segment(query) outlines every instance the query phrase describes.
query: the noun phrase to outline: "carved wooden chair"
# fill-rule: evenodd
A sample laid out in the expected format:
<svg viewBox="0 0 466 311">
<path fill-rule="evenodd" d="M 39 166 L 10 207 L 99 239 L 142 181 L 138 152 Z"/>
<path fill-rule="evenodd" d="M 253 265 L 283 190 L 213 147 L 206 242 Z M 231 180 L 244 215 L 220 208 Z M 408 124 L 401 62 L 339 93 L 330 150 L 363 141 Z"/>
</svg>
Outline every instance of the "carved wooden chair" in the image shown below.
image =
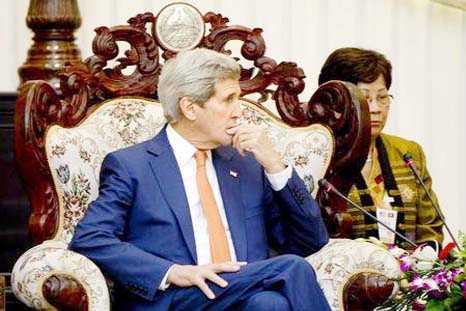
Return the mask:
<svg viewBox="0 0 466 311">
<path fill-rule="evenodd" d="M 321 86 L 308 102 L 300 102 L 298 96 L 304 89 L 304 71 L 291 61 L 278 63 L 265 55 L 265 44 L 260 29 L 226 25 L 229 19 L 211 12 L 199 17 L 202 25 L 211 25 L 208 33 L 201 32 L 190 46 L 176 46 L 186 43 L 186 32 L 179 35 L 184 39 L 171 41 L 173 29 L 167 29 L 158 22 L 169 17 L 170 10 L 166 8 L 157 17 L 150 13 L 141 14 L 129 20 L 129 25 L 97 28 L 93 46 L 94 55 L 83 62 L 68 67 L 60 74 L 61 82 L 59 93 L 44 81 L 29 81 L 22 86 L 16 108 L 15 131 L 16 158 L 32 205 L 29 230 L 36 246 L 21 256 L 12 271 L 12 285 L 15 295 L 28 306 L 36 309 L 99 310 L 110 310 L 109 286 L 100 269 L 89 259 L 67 249 L 77 223 L 82 217 L 89 203 L 97 196 L 100 163 L 108 152 L 154 137 L 165 121 L 157 97 L 157 79 L 164 60 L 174 57 L 177 49 L 201 46 L 225 53 L 230 53 L 225 47 L 230 40 L 243 41 L 238 57 L 253 63 L 249 69 L 243 65 L 240 85 L 242 91 L 244 112 L 242 122 L 256 123 L 268 128 L 277 149 L 292 163 L 322 207 L 322 212 L 333 239 L 322 250 L 307 259 L 317 272 L 319 281 L 333 309 L 366 310 L 372 309 L 391 295 L 396 286 L 387 278 L 399 275 L 397 262 L 386 250 L 370 243 L 343 239 L 351 236 L 351 217 L 345 212 L 346 204 L 318 189 L 317 181 L 324 177 L 346 194 L 349 190 L 354 173 L 360 171 L 369 148 L 368 105 L 353 85 L 335 80 Z M 119 52 L 117 41 L 127 41 L 131 47 L 112 69 L 107 63 L 117 57 Z M 269 98 L 275 102 L 280 118 L 269 112 L 261 103 Z M 177 4 L 190 20 L 197 11 L 190 6 Z M 129 68 L 134 68 L 130 74 L 122 73 Z M 151 24 L 152 32 L 146 30 Z"/>
</svg>

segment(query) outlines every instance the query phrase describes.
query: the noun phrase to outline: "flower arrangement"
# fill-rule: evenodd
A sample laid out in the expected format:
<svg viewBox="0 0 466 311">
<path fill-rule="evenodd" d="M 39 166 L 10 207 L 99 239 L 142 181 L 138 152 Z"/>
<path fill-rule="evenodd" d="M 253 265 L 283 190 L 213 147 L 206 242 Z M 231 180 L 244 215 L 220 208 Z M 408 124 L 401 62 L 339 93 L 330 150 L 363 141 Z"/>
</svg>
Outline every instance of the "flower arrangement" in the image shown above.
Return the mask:
<svg viewBox="0 0 466 311">
<path fill-rule="evenodd" d="M 441 311 L 466 310 L 466 235 L 460 232 L 458 243 L 463 247 L 459 248 L 453 242 L 446 245 L 437 255 L 437 251 L 425 244 L 420 246 L 410 253 L 402 249 L 395 246 L 389 246 L 389 251 L 400 261 L 400 268 L 404 275 L 399 280 L 400 290 L 394 297 L 390 299 L 382 306 L 381 310 L 412 310 Z"/>
</svg>

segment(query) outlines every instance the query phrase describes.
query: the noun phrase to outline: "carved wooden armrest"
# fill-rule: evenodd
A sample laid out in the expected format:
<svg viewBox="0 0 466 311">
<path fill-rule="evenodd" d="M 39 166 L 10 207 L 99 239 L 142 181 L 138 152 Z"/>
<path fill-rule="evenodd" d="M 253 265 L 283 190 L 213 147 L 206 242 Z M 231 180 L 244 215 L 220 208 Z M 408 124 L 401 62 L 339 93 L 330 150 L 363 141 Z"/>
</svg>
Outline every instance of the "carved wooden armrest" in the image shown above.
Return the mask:
<svg viewBox="0 0 466 311">
<path fill-rule="evenodd" d="M 67 249 L 66 243 L 48 240 L 29 250 L 20 257 L 13 268 L 11 280 L 13 291 L 16 297 L 31 308 L 40 310 L 54 307 L 61 310 L 96 310 L 101 311 L 110 310 L 109 291 L 104 276 L 96 265 L 90 260 L 82 255 Z"/>
<path fill-rule="evenodd" d="M 394 294 L 399 286 L 390 280 L 401 275 L 398 262 L 394 256 L 384 248 L 369 242 L 344 239 L 331 239 L 327 245 L 323 247 L 320 251 L 306 258 L 313 267 L 316 272 L 317 278 L 322 289 L 333 311 L 334 310 L 367 310 L 372 310 Z M 359 302 L 364 304 L 364 309 L 358 309 L 356 306 L 360 307 Z"/>
<path fill-rule="evenodd" d="M 343 285 L 342 294 L 342 299 L 341 303 L 344 310 L 350 310 L 369 311 L 373 310 L 390 298 L 398 291 L 399 287 L 397 283 L 379 271 L 365 270 L 367 271 L 361 270 L 351 275 Z"/>
</svg>

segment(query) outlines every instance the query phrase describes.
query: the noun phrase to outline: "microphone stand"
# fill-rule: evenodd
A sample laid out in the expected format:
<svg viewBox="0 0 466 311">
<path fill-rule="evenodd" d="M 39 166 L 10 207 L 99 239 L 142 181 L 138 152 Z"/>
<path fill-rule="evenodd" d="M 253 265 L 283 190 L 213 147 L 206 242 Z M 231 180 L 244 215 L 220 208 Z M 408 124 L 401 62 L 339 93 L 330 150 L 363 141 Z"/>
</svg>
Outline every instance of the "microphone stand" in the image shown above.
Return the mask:
<svg viewBox="0 0 466 311">
<path fill-rule="evenodd" d="M 403 158 L 406 164 L 414 175 L 426 194 L 427 194 L 428 198 L 434 207 L 437 213 L 441 219 L 446 228 L 448 233 L 452 239 L 452 240 L 460 251 L 462 250 L 461 246 L 458 244 L 447 223 L 443 214 L 438 205 L 434 200 L 421 178 L 416 168 L 412 158 L 411 154 L 407 153 L 403 155 Z"/>
<path fill-rule="evenodd" d="M 399 233 L 395 230 L 391 228 L 358 205 L 350 200 L 336 189 L 336 188 L 325 179 L 322 179 L 318 181 L 319 186 L 323 187 L 326 192 L 332 192 L 334 193 L 341 198 L 351 205 L 376 222 L 380 224 L 400 238 L 402 239 L 415 248 L 417 247 L 417 245 L 406 237 Z"/>
</svg>

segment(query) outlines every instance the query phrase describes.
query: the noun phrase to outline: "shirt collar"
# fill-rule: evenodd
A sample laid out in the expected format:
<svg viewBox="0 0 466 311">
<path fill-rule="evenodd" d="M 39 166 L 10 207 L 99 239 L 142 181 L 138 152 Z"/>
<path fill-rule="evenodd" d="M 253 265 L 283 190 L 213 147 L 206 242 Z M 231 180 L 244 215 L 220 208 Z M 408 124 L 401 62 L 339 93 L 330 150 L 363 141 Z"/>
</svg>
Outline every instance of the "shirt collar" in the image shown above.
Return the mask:
<svg viewBox="0 0 466 311">
<path fill-rule="evenodd" d="M 166 129 L 167 137 L 179 166 L 183 166 L 187 163 L 192 159 L 194 154 L 197 150 L 194 146 L 185 139 L 169 124 L 168 124 Z M 207 159 L 211 161 L 212 155 L 211 150 L 206 150 Z"/>
</svg>

